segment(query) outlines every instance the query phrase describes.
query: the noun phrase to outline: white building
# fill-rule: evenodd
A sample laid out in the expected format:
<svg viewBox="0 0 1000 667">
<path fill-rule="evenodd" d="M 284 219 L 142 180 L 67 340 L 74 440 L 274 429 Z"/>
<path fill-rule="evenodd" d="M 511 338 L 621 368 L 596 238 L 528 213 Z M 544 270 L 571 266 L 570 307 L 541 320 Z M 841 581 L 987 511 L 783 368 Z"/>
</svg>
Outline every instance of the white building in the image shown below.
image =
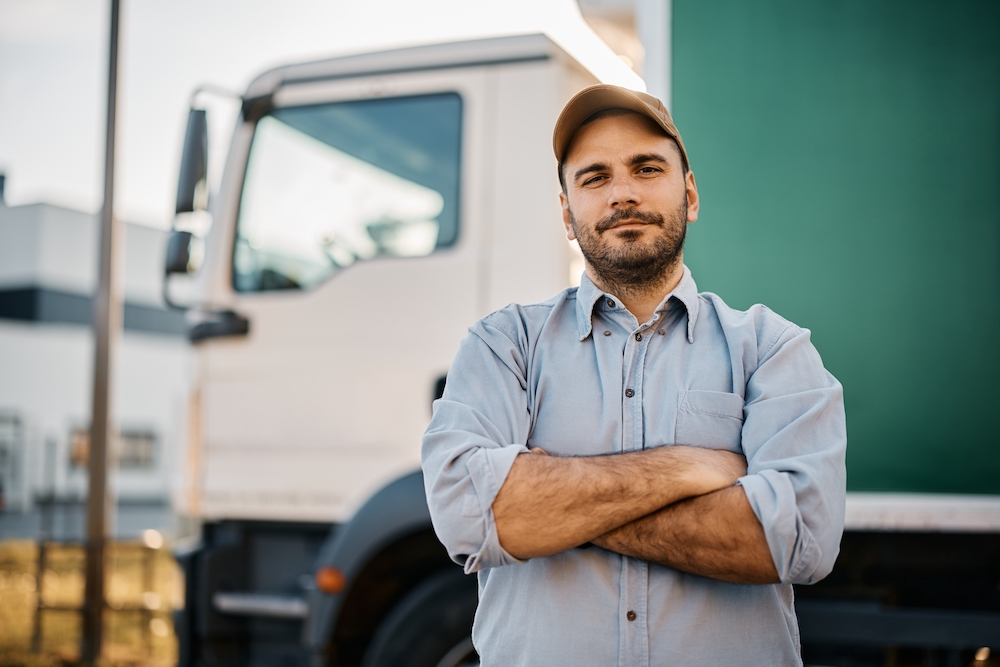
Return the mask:
<svg viewBox="0 0 1000 667">
<path fill-rule="evenodd" d="M 87 486 L 86 463 L 91 403 L 94 347 L 91 302 L 98 283 L 99 217 L 49 204 L 8 207 L 0 203 L 0 479 L 5 507 L 0 513 L 0 537 L 32 537 L 44 526 L 54 537 L 75 538 L 83 536 L 83 509 Z M 171 455 L 182 436 L 183 412 L 191 360 L 182 314 L 165 308 L 160 294 L 167 232 L 129 223 L 125 240 L 124 296 L 124 334 L 120 340 L 112 384 L 113 415 L 120 428 L 119 465 L 110 482 L 119 502 L 116 532 L 126 538 L 148 527 L 172 531 L 169 499 L 172 474 L 177 467 Z M 55 501 L 53 512 L 42 511 L 47 497 Z"/>
</svg>

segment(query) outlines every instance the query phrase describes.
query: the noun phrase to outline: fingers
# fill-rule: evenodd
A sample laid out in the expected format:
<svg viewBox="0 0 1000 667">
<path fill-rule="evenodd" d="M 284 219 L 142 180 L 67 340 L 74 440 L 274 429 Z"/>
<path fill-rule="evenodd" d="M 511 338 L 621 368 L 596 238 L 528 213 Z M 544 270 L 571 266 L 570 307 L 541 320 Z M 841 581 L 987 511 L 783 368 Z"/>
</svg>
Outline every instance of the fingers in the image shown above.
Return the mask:
<svg viewBox="0 0 1000 667">
<path fill-rule="evenodd" d="M 531 447 L 530 450 L 531 453 L 541 455 L 548 456 L 547 452 L 540 448 L 536 447 Z"/>
</svg>

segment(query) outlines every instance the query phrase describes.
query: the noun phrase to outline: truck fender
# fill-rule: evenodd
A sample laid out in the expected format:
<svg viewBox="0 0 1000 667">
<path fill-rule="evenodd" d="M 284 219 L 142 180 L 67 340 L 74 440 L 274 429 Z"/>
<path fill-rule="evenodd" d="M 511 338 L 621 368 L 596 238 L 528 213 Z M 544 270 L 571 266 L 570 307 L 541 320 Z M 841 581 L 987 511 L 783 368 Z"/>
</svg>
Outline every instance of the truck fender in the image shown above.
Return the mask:
<svg viewBox="0 0 1000 667">
<path fill-rule="evenodd" d="M 399 538 L 432 528 L 426 500 L 422 472 L 417 470 L 398 479 L 382 488 L 365 503 L 345 525 L 336 530 L 321 548 L 317 559 L 316 568 L 333 565 L 342 572 L 346 581 L 343 591 L 337 594 L 329 594 L 313 589 L 308 596 L 309 610 L 304 631 L 305 643 L 314 651 L 322 651 L 328 644 L 344 601 L 359 573 L 375 554 Z"/>
</svg>

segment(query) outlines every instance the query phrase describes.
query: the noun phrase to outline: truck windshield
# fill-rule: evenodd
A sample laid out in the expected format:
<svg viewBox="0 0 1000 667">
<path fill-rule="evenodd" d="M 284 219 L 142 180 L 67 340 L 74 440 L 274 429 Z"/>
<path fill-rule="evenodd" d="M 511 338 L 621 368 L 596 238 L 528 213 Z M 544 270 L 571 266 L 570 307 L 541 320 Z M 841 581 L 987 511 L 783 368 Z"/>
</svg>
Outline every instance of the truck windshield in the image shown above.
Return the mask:
<svg viewBox="0 0 1000 667">
<path fill-rule="evenodd" d="M 401 257 L 423 256 L 454 243 L 458 237 L 461 119 L 461 98 L 455 92 L 411 97 L 374 99 L 275 109 L 258 121 L 249 158 L 240 205 L 234 255 L 234 288 L 243 292 L 310 288 L 358 261 L 388 256 Z"/>
</svg>

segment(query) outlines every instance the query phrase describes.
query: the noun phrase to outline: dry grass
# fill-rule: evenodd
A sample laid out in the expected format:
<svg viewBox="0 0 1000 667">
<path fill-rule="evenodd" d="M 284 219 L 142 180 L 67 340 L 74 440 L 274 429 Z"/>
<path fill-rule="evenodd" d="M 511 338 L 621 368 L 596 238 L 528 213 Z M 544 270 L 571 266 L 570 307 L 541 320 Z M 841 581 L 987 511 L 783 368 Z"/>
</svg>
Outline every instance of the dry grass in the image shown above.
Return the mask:
<svg viewBox="0 0 1000 667">
<path fill-rule="evenodd" d="M 0 541 L 0 665 L 34 667 L 71 664 L 78 659 L 82 617 L 78 612 L 62 610 L 57 607 L 78 607 L 83 603 L 84 580 L 84 555 L 81 546 L 48 544 L 40 590 L 37 583 L 39 552 L 37 544 L 30 541 Z M 151 550 L 138 543 L 116 543 L 109 548 L 106 573 L 108 610 L 105 615 L 104 646 L 105 664 L 165 667 L 176 663 L 176 640 L 173 633 L 171 610 L 182 604 L 181 575 L 168 549 Z M 39 589 L 43 606 L 52 608 L 36 613 Z"/>
</svg>

